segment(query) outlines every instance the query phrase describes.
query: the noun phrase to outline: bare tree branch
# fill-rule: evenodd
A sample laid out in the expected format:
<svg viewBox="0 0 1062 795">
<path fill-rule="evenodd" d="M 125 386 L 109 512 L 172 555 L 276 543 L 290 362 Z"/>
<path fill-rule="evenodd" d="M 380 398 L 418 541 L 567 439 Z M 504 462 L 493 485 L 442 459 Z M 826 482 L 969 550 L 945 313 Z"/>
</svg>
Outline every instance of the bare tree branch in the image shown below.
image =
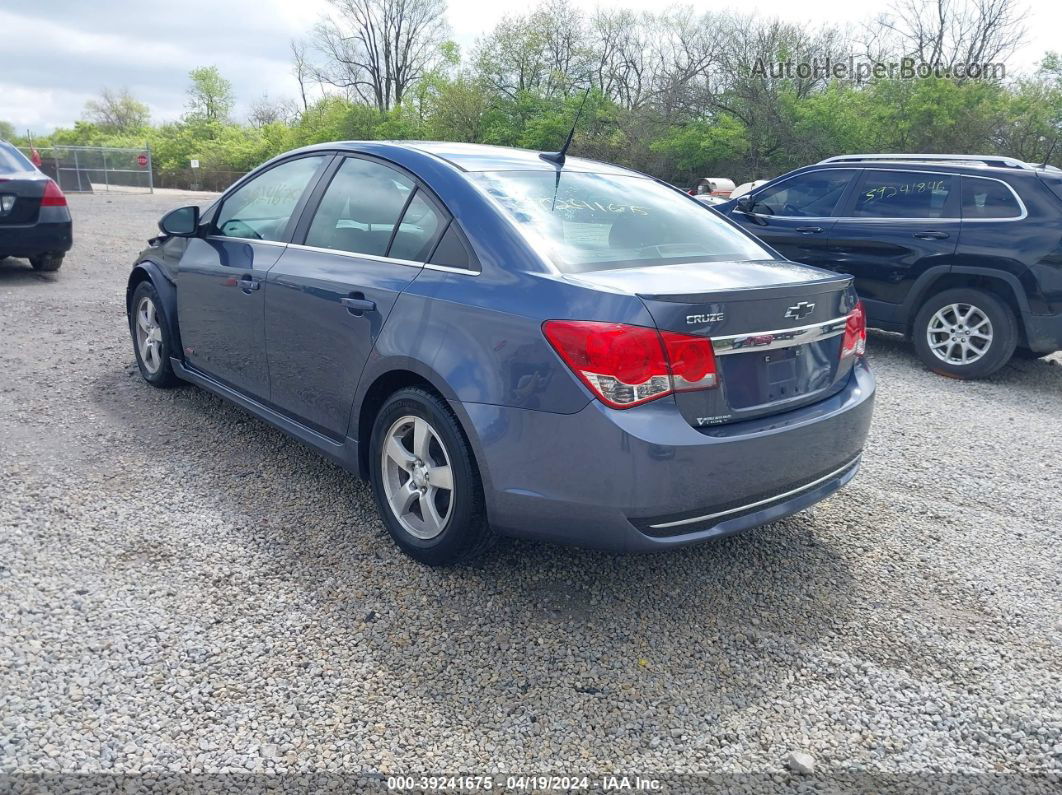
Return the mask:
<svg viewBox="0 0 1062 795">
<path fill-rule="evenodd" d="M 340 89 L 350 98 L 373 105 L 383 112 L 401 104 L 408 89 L 442 61 L 441 46 L 448 30 L 445 18 L 446 0 L 329 0 L 334 12 L 318 23 L 313 34 L 317 50 L 324 57 L 324 64 L 308 67 L 316 80 Z"/>
</svg>

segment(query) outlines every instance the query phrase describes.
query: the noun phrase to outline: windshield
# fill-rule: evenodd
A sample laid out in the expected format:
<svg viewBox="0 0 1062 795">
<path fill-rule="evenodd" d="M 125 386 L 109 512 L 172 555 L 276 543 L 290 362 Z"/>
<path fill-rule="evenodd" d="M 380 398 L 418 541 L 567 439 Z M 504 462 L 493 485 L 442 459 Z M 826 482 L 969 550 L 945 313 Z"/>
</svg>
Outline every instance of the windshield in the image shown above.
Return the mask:
<svg viewBox="0 0 1062 795">
<path fill-rule="evenodd" d="M 33 164 L 16 149 L 5 142 L 0 142 L 0 173 L 13 173 L 36 170 Z"/>
<path fill-rule="evenodd" d="M 513 220 L 528 240 L 562 272 L 583 272 L 627 267 L 730 260 L 761 260 L 774 258 L 767 250 L 706 207 L 661 184 L 644 177 L 559 171 L 474 172 L 468 176 Z"/>
</svg>

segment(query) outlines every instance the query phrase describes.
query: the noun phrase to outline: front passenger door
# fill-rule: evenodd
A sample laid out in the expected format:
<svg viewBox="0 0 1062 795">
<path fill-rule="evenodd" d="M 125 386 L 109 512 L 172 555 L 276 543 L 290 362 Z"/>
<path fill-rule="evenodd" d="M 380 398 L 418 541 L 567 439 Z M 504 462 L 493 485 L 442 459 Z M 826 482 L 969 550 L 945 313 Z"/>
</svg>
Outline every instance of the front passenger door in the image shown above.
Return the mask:
<svg viewBox="0 0 1062 795">
<path fill-rule="evenodd" d="M 331 155 L 313 155 L 284 161 L 259 174 L 224 197 L 212 218 L 207 218 L 203 236 L 191 238 L 178 264 L 177 291 L 179 321 L 186 364 L 218 381 L 253 396 L 267 400 L 269 388 L 264 329 L 264 276 L 281 256 L 303 200 Z"/>
</svg>

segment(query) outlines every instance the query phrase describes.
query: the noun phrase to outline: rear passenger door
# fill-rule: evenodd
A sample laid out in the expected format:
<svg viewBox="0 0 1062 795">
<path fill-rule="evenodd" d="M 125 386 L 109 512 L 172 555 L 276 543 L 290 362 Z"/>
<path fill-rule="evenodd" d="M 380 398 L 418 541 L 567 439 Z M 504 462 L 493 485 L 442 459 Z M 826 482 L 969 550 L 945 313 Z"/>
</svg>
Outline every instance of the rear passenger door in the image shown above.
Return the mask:
<svg viewBox="0 0 1062 795">
<path fill-rule="evenodd" d="M 937 265 L 950 265 L 957 245 L 961 222 L 959 216 L 959 176 L 954 174 L 894 169 L 865 168 L 855 189 L 840 209 L 830 237 L 830 247 L 834 270 L 853 275 L 857 291 L 867 304 L 871 319 L 890 320 L 920 274 Z"/>
<path fill-rule="evenodd" d="M 352 156 L 338 159 L 315 192 L 287 250 L 267 276 L 265 315 L 272 404 L 300 422 L 334 439 L 343 438 L 361 371 L 397 297 L 419 273 L 443 233 L 448 218 L 438 203 L 407 174 L 377 160 Z"/>
</svg>

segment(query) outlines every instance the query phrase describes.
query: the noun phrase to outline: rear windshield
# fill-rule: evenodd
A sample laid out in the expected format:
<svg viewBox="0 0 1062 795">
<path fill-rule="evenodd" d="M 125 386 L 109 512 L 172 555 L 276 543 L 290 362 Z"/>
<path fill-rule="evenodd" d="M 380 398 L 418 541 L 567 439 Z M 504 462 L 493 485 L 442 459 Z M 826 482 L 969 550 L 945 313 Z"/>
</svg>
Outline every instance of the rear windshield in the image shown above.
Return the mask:
<svg viewBox="0 0 1062 795">
<path fill-rule="evenodd" d="M 563 272 L 581 272 L 651 265 L 732 260 L 742 261 L 772 259 L 768 251 L 705 206 L 645 177 L 558 171 L 475 172 L 468 176 L 516 223 L 526 237 Z"/>
<path fill-rule="evenodd" d="M 0 142 L 0 173 L 12 173 L 29 171 L 33 171 L 35 168 L 32 163 L 15 148 L 5 142 Z"/>
</svg>

